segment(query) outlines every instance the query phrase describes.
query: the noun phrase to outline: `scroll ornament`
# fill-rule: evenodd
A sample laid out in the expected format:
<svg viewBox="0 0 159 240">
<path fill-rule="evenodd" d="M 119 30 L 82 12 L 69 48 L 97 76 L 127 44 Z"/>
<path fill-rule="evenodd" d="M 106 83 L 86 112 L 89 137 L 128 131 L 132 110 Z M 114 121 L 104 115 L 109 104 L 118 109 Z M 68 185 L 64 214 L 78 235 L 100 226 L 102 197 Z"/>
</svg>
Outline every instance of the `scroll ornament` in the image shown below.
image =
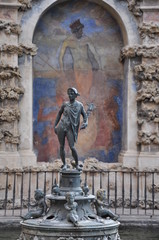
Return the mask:
<svg viewBox="0 0 159 240">
<path fill-rule="evenodd" d="M 21 29 L 20 25 L 12 22 L 5 22 L 7 21 L 0 20 L 0 30 L 5 30 L 3 31 L 7 34 L 15 34 L 20 35 L 21 31 Z"/>
</svg>

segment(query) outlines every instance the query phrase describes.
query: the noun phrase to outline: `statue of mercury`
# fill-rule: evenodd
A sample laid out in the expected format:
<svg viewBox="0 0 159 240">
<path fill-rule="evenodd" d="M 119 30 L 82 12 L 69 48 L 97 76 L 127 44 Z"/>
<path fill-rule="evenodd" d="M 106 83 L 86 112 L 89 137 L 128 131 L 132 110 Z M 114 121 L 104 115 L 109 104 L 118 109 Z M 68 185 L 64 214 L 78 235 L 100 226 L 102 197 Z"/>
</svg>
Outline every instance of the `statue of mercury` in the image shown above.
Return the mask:
<svg viewBox="0 0 159 240">
<path fill-rule="evenodd" d="M 82 103 L 77 101 L 76 98 L 80 95 L 77 90 L 76 88 L 72 87 L 68 88 L 67 92 L 69 99 L 69 101 L 63 103 L 57 115 L 54 126 L 54 130 L 58 137 L 58 138 L 60 145 L 60 156 L 63 163 L 62 169 L 66 171 L 67 167 L 65 157 L 65 149 L 64 151 L 65 143 L 65 138 L 67 138 L 69 146 L 72 152 L 72 155 L 75 161 L 75 166 L 77 170 L 81 170 L 78 164 L 78 155 L 74 145 L 77 140 L 79 127 L 80 125 L 80 115 L 82 115 L 83 119 L 83 123 L 80 128 L 80 129 L 84 129 L 87 127 L 88 123 L 88 118 Z"/>
</svg>

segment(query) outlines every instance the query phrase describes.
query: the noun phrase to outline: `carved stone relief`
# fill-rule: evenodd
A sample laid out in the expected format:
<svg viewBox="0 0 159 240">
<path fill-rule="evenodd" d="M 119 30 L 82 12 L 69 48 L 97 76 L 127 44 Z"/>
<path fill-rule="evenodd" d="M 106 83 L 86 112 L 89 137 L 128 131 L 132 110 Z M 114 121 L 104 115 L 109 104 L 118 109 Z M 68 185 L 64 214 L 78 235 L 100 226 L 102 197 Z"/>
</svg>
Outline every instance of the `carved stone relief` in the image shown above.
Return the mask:
<svg viewBox="0 0 159 240">
<path fill-rule="evenodd" d="M 148 65 L 143 63 L 143 64 L 135 66 L 134 68 L 135 76 L 136 76 L 138 80 L 152 80 L 150 81 L 154 80 L 159 81 L 159 64 L 155 63 L 157 64 Z"/>
<path fill-rule="evenodd" d="M 154 46 L 148 45 L 136 45 L 132 46 L 128 46 L 124 47 L 121 51 L 120 60 L 122 61 L 126 58 L 131 58 L 139 56 L 146 58 L 158 58 L 159 56 L 159 45 L 152 45 Z"/>
<path fill-rule="evenodd" d="M 159 25 L 153 22 L 149 23 L 147 23 L 143 22 L 143 23 L 139 25 L 139 32 L 141 36 L 142 39 L 143 37 L 143 39 L 147 36 L 150 38 L 154 38 L 159 36 Z"/>
<path fill-rule="evenodd" d="M 140 8 L 138 3 L 142 1 L 140 0 L 127 0 L 128 4 L 128 8 L 134 15 L 134 16 L 138 17 L 142 16 L 142 12 Z"/>
<path fill-rule="evenodd" d="M 15 108 L 16 109 L 6 108 L 0 108 L 0 124 L 2 124 L 5 120 L 5 122 L 9 122 L 10 123 L 16 120 L 19 120 L 20 118 L 20 112 L 19 110 Z"/>
<path fill-rule="evenodd" d="M 24 11 L 31 8 L 32 6 L 31 2 L 33 1 L 31 0 L 18 0 L 19 2 L 20 4 L 21 2 L 21 5 L 19 9 L 19 10 Z"/>
<path fill-rule="evenodd" d="M 4 141 L 5 143 L 18 144 L 20 143 L 20 135 L 16 134 L 18 135 L 15 135 L 11 132 L 7 130 L 1 130 L 0 133 L 0 143 Z"/>
<path fill-rule="evenodd" d="M 156 109 L 139 109 L 137 113 L 139 118 L 138 120 L 138 124 L 141 125 L 143 124 L 144 120 L 144 119 L 148 122 L 152 121 L 156 123 L 159 123 L 159 114 Z"/>
<path fill-rule="evenodd" d="M 154 102 L 158 104 L 159 102 L 159 89 L 157 83 L 153 81 L 154 82 L 144 81 L 142 83 L 142 87 L 141 89 L 137 91 L 137 96 L 136 100 L 139 101 L 150 102 Z"/>
<path fill-rule="evenodd" d="M 9 65 L 1 64 L 0 65 L 0 79 L 3 80 L 8 80 L 14 77 L 16 77 L 19 81 L 21 78 L 21 77 L 18 67 L 13 67 Z"/>
<path fill-rule="evenodd" d="M 34 56 L 37 54 L 37 47 L 33 44 L 29 46 L 30 45 L 25 45 L 21 44 L 18 46 L 14 45 L 10 45 L 4 44 L 0 47 L 0 52 L 10 54 L 18 54 L 18 56 L 22 56 L 24 54 Z"/>
<path fill-rule="evenodd" d="M 0 123 L 1 127 L 0 136 L 0 143 L 11 144 L 15 145 L 20 143 L 20 136 L 17 131 L 17 124 L 16 120 L 19 121 L 20 117 L 20 112 L 17 106 L 19 104 L 17 104 L 20 98 L 24 93 L 24 88 L 20 85 L 20 81 L 21 77 L 18 67 L 13 67 L 10 65 L 6 65 L 2 63 L 0 65 L 0 78 L 1 82 L 0 91 L 0 101 L 1 105 L 0 112 Z"/>
<path fill-rule="evenodd" d="M 21 29 L 20 25 L 15 23 L 3 21 L 4 20 L 0 20 L 0 31 L 4 30 L 5 33 L 10 35 L 11 34 L 15 34 L 20 35 L 21 31 Z"/>
<path fill-rule="evenodd" d="M 0 99 L 2 100 L 6 99 L 19 100 L 20 97 L 23 93 L 24 95 L 24 88 L 20 87 L 19 87 L 13 86 L 15 87 L 0 87 Z"/>
<path fill-rule="evenodd" d="M 139 130 L 138 133 L 138 137 L 139 141 L 137 142 L 138 146 L 140 144 L 147 145 L 154 144 L 159 145 L 159 134 L 156 132 L 151 133 L 142 131 L 143 130 Z"/>
</svg>

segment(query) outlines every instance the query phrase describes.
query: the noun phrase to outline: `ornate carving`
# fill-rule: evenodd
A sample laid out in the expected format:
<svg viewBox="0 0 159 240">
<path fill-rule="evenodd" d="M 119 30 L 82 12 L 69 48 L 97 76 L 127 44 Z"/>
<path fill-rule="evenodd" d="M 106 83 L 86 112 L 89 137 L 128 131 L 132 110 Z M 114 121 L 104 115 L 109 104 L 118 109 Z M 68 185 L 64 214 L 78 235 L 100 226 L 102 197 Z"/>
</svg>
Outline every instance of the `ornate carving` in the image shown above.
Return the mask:
<svg viewBox="0 0 159 240">
<path fill-rule="evenodd" d="M 19 120 L 20 118 L 20 112 L 19 110 L 15 108 L 16 109 L 10 109 L 4 108 L 6 109 L 0 108 L 0 124 L 2 124 L 4 122 L 10 122 L 8 123 L 15 121 L 15 120 Z"/>
<path fill-rule="evenodd" d="M 138 120 L 138 125 L 142 125 L 144 121 L 143 119 L 146 119 L 147 122 L 154 121 L 152 122 L 159 123 L 159 114 L 156 109 L 141 109 L 139 110 L 138 111 L 138 115 L 139 119 Z"/>
<path fill-rule="evenodd" d="M 156 82 L 151 82 L 145 81 L 142 83 L 142 87 L 141 89 L 137 91 L 137 96 L 136 100 L 139 101 L 150 102 L 154 102 L 158 104 L 159 102 L 159 90 L 158 86 Z"/>
<path fill-rule="evenodd" d="M 31 1 L 33 0 L 17 0 L 22 4 L 19 9 L 19 10 L 24 11 L 31 8 L 32 6 Z"/>
<path fill-rule="evenodd" d="M 38 49 L 35 44 L 32 44 L 28 45 L 30 44 L 23 45 L 25 44 L 20 44 L 20 48 L 22 48 L 24 54 L 34 56 L 37 54 L 37 49 Z"/>
<path fill-rule="evenodd" d="M 138 136 L 139 142 L 138 140 L 137 145 L 143 144 L 144 145 L 150 145 L 152 143 L 158 145 L 159 145 L 159 134 L 157 132 L 151 133 L 146 132 L 139 130 L 138 132 Z"/>
<path fill-rule="evenodd" d="M 26 45 L 20 44 L 19 46 L 13 45 L 9 45 L 5 44 L 0 47 L 0 52 L 11 54 L 19 54 L 17 55 L 22 56 L 24 54 L 34 56 L 37 54 L 37 47 L 33 44 L 29 46 L 30 45 Z"/>
<path fill-rule="evenodd" d="M 0 30 L 5 30 L 3 31 L 7 34 L 13 34 L 11 33 L 15 34 L 20 35 L 21 31 L 21 29 L 20 25 L 15 23 L 3 21 L 4 20 L 0 20 Z"/>
<path fill-rule="evenodd" d="M 9 131 L 7 130 L 1 130 L 0 133 L 0 144 L 3 140 L 5 143 L 18 144 L 20 143 L 20 135 L 15 135 Z"/>
<path fill-rule="evenodd" d="M 18 67 L 13 67 L 9 65 L 1 64 L 0 65 L 0 79 L 3 80 L 9 80 L 11 78 L 16 77 L 18 79 L 22 78 L 21 77 Z"/>
<path fill-rule="evenodd" d="M 19 100 L 20 97 L 23 93 L 24 95 L 24 89 L 21 87 L 6 87 L 4 88 L 0 87 L 0 99 L 2 100 L 6 99 Z"/>
<path fill-rule="evenodd" d="M 159 45 L 152 46 L 150 45 L 136 45 L 132 46 L 128 46 L 124 47 L 121 51 L 120 60 L 122 61 L 126 58 L 131 58 L 135 57 L 140 56 L 147 58 L 158 58 L 159 56 Z"/>
<path fill-rule="evenodd" d="M 159 64 L 156 63 L 151 65 L 144 64 L 138 65 L 134 67 L 135 76 L 140 80 L 154 80 L 159 81 Z"/>
<path fill-rule="evenodd" d="M 127 0 L 128 4 L 128 9 L 137 17 L 138 17 L 142 16 L 142 12 L 139 6 L 138 7 L 138 2 L 142 1 L 140 0 Z"/>
<path fill-rule="evenodd" d="M 139 33 L 140 31 L 141 38 L 145 38 L 147 36 L 150 38 L 155 38 L 155 36 L 159 34 L 159 25 L 153 22 L 149 23 L 144 23 L 146 22 L 142 23 L 143 24 L 139 25 Z"/>
</svg>

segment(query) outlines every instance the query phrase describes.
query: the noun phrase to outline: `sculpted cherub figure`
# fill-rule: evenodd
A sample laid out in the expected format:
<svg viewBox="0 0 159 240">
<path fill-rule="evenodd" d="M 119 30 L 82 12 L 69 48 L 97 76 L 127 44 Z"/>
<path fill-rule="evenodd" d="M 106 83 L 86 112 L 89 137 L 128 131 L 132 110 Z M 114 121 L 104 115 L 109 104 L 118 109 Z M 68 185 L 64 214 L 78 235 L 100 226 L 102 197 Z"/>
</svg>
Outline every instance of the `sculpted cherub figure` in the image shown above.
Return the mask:
<svg viewBox="0 0 159 240">
<path fill-rule="evenodd" d="M 73 193 L 71 192 L 67 192 L 65 198 L 66 196 L 67 203 L 64 204 L 65 209 L 69 211 L 69 213 L 67 215 L 67 219 L 68 221 L 73 223 L 75 225 L 73 226 L 78 226 L 79 217 L 77 213 L 77 206 L 78 206 L 77 202 L 74 201 L 75 198 Z"/>
<path fill-rule="evenodd" d="M 106 207 L 108 207 L 108 204 L 106 202 L 106 191 L 103 189 L 99 189 L 97 192 L 95 201 L 94 202 L 95 207 L 96 209 L 97 215 L 104 218 L 109 217 L 114 220 L 116 220 L 120 217 L 119 216 L 115 214 L 110 210 Z"/>
<path fill-rule="evenodd" d="M 21 217 L 25 220 L 33 218 L 38 218 L 42 216 L 42 215 L 46 213 L 47 207 L 45 200 L 44 192 L 42 190 L 38 189 L 36 189 L 34 194 L 35 202 L 34 204 L 30 204 L 30 203 L 28 204 L 32 207 L 36 207 L 36 209 L 34 210 L 30 210 L 25 216 Z"/>
</svg>

